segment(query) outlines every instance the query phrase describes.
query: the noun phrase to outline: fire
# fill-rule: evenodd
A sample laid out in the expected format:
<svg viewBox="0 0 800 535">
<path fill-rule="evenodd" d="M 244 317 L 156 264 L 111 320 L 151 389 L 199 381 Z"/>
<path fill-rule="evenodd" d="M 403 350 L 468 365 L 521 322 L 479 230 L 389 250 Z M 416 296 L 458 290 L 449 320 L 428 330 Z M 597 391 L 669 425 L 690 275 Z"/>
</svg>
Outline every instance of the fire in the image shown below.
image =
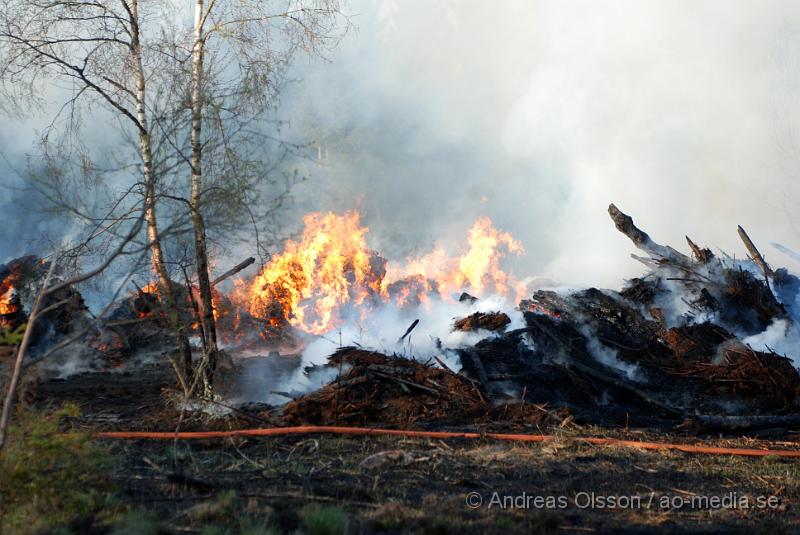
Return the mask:
<svg viewBox="0 0 800 535">
<path fill-rule="evenodd" d="M 0 282 L 0 315 L 11 315 L 16 314 L 21 311 L 21 306 L 16 287 L 21 275 L 19 271 L 12 269 L 10 273 Z"/>
<path fill-rule="evenodd" d="M 159 289 L 158 284 L 154 281 L 147 283 L 144 287 L 141 288 L 141 292 L 144 293 L 153 294 L 157 295 L 159 293 Z"/>
<path fill-rule="evenodd" d="M 137 314 L 140 319 L 152 317 L 159 305 L 158 300 L 160 297 L 160 290 L 157 282 L 151 281 L 136 292 L 134 294 L 134 307 Z M 212 288 L 212 312 L 215 320 L 219 320 L 230 312 L 225 305 L 225 299 L 223 294 L 219 292 L 216 288 Z M 189 308 L 201 305 L 201 301 L 198 287 L 192 286 L 189 293 L 186 294 L 186 303 Z M 199 321 L 196 317 L 190 327 L 194 330 L 198 330 L 199 326 Z"/>
<path fill-rule="evenodd" d="M 279 315 L 306 332 L 321 334 L 334 326 L 336 310 L 348 303 L 361 304 L 368 298 L 379 293 L 383 273 L 377 255 L 367 249 L 365 239 L 368 228 L 360 226 L 360 215 L 356 212 L 347 212 L 340 216 L 330 212 L 309 214 L 304 217 L 305 228 L 299 241 L 289 240 L 281 254 L 274 256 L 245 292 L 246 307 L 253 316 L 266 319 L 272 324 L 277 323 Z"/>
<path fill-rule="evenodd" d="M 533 300 L 523 300 L 520 306 L 522 309 L 524 306 L 524 311 L 535 312 L 533 313 L 549 316 L 555 319 L 561 319 L 561 313 L 557 312 Z"/>
<path fill-rule="evenodd" d="M 404 265 L 386 270 L 386 261 L 366 246 L 367 228 L 360 225 L 360 214 L 351 211 L 340 215 L 332 213 L 311 213 L 304 217 L 305 227 L 301 237 L 287 242 L 283 252 L 275 256 L 250 284 L 240 283 L 233 298 L 253 316 L 275 326 L 285 321 L 306 332 L 321 334 L 337 326 L 346 306 L 367 308 L 382 301 L 392 300 L 400 306 L 423 303 L 434 297 L 450 299 L 464 290 L 478 294 L 492 293 L 521 296 L 522 284 L 500 269 L 500 260 L 508 254 L 520 254 L 523 246 L 508 233 L 496 230 L 488 217 L 479 218 L 468 233 L 468 248 L 459 256 L 451 256 L 440 246 L 420 258 L 409 258 Z"/>
<path fill-rule="evenodd" d="M 465 291 L 479 295 L 488 292 L 507 296 L 512 290 L 517 299 L 524 290 L 523 285 L 501 269 L 499 263 L 502 258 L 508 254 L 520 254 L 524 251 L 521 243 L 513 238 L 511 234 L 496 230 L 488 217 L 481 217 L 474 224 L 468 234 L 469 249 L 460 257 L 451 257 L 440 247 L 435 248 L 432 252 L 419 258 L 410 258 L 404 267 L 390 271 L 390 277 L 397 279 L 406 278 L 410 276 L 421 276 L 434 282 L 439 295 L 447 300 L 453 293 Z"/>
<path fill-rule="evenodd" d="M 16 295 L 14 285 L 9 285 L 2 295 L 0 295 L 0 315 L 8 315 L 16 313 L 19 308 L 18 303 L 15 303 L 16 299 L 15 300 Z"/>
<path fill-rule="evenodd" d="M 158 300 L 160 294 L 158 284 L 154 281 L 147 284 L 132 295 L 134 312 L 136 313 L 139 319 L 143 319 L 152 317 L 154 312 L 158 307 Z"/>
</svg>

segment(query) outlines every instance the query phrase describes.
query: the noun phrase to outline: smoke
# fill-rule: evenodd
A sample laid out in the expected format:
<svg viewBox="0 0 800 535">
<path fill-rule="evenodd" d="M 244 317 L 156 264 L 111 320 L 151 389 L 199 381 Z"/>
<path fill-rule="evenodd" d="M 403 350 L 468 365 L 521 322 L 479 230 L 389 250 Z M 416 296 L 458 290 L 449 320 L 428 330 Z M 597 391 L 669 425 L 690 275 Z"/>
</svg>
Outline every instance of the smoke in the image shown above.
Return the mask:
<svg viewBox="0 0 800 535">
<path fill-rule="evenodd" d="M 512 233 L 526 247 L 523 256 L 505 259 L 518 276 L 541 276 L 563 285 L 619 287 L 622 279 L 641 274 L 642 267 L 628 257 L 632 245 L 610 224 L 605 209 L 613 200 L 659 243 L 680 244 L 687 233 L 699 244 L 744 256 L 735 229 L 741 223 L 766 254 L 769 240 L 800 250 L 800 222 L 794 208 L 800 198 L 800 34 L 800 3 L 789 0 L 707 0 L 699 2 L 552 0 L 507 0 L 501 3 L 472 0 L 350 0 L 350 10 L 357 28 L 324 60 L 301 60 L 294 65 L 277 114 L 290 123 L 280 134 L 297 143 L 313 142 L 306 158 L 287 163 L 309 179 L 294 190 L 295 209 L 287 215 L 287 229 L 307 211 L 360 209 L 370 245 L 394 261 L 429 250 L 436 241 L 463 243 L 463 233 L 479 215 L 490 215 L 496 227 Z M 341 333 L 343 343 L 424 355 L 436 349 L 434 338 L 444 336 L 443 346 L 454 347 L 480 335 L 450 332 L 451 317 L 470 313 L 461 305 L 429 304 L 411 338 L 412 350 L 395 347 L 397 336 L 415 318 L 388 306 L 364 321 L 378 321 L 378 330 L 351 321 Z M 4 195 L 0 201 L 5 223 L 0 238 L 0 256 L 14 257 L 49 227 L 40 215 L 26 215 L 19 196 Z M 17 167 L 46 121 L 10 122 L 0 134 L 0 149 Z M 302 366 L 320 362 L 339 344 L 337 331 L 307 347 Z M 747 342 L 774 346 L 781 325 Z M 89 131 L 88 144 L 100 141 L 109 128 L 102 119 Z M 13 180 L 11 171 L 0 169 L 0 183 L 7 189 Z M 780 266 L 788 257 L 776 255 L 766 260 Z M 674 302 L 675 317 L 687 312 L 682 303 Z M 291 381 L 304 380 L 295 369 Z"/>
<path fill-rule="evenodd" d="M 453 330 L 453 320 L 478 312 L 505 311 L 511 319 L 508 330 L 524 327 L 524 317 L 511 301 L 499 296 L 489 296 L 474 303 L 446 302 L 435 297 L 416 308 L 400 308 L 392 301 L 366 313 L 355 309 L 343 322 L 342 326 L 314 339 L 303 349 L 299 363 L 295 361 L 292 373 L 283 372 L 276 376 L 275 368 L 280 359 L 297 359 L 272 354 L 269 358 L 249 359 L 245 357 L 237 361 L 248 371 L 237 375 L 247 378 L 245 384 L 237 384 L 233 390 L 239 399 L 277 403 L 286 402 L 285 398 L 271 394 L 272 390 L 298 395 L 313 391 L 334 379 L 340 373 L 346 373 L 348 369 L 324 368 L 330 355 L 339 347 L 353 346 L 425 362 L 437 357 L 452 370 L 460 370 L 461 364 L 456 349 L 471 346 L 494 334 L 490 331 L 480 330 L 468 332 Z M 416 318 L 420 321 L 404 340 L 399 339 Z M 268 368 L 272 373 L 262 373 Z M 315 371 L 306 373 L 310 367 Z"/>
<path fill-rule="evenodd" d="M 508 0 L 500 4 L 475 0 L 351 0 L 349 10 L 356 27 L 324 60 L 297 60 L 276 115 L 291 124 L 281 135 L 298 142 L 314 141 L 307 158 L 287 163 L 310 178 L 295 190 L 296 208 L 286 220 L 311 210 L 360 208 L 376 248 L 397 259 L 428 249 L 437 240 L 457 240 L 477 215 L 487 215 L 522 241 L 527 254 L 507 261 L 520 276 L 535 275 L 570 284 L 617 287 L 621 279 L 639 273 L 639 266 L 627 257 L 631 245 L 613 229 L 604 211 L 610 201 L 617 202 L 661 243 L 680 243 L 687 233 L 699 243 L 736 253 L 742 250 L 733 230 L 742 223 L 759 244 L 771 240 L 800 247 L 794 203 L 800 196 L 796 175 L 800 158 L 800 4 L 789 0 L 674 2 L 635 0 L 610 2 Z M 0 253 L 8 258 L 19 253 L 44 230 L 41 215 L 23 217 L 18 197 L 4 196 L 0 208 L 10 222 L 0 237 Z M 17 168 L 47 122 L 45 117 L 7 123 L 0 137 L 0 150 Z M 108 119 L 102 116 L 87 127 L 87 145 L 108 143 Z M 0 168 L 3 186 L 14 181 L 12 171 Z"/>
<path fill-rule="evenodd" d="M 798 349 L 800 345 L 800 313 L 800 296 L 794 295 L 794 302 L 782 301 L 789 313 L 789 319 L 776 319 L 761 333 L 746 338 L 742 341 L 757 351 L 772 351 L 790 358 L 796 367 L 800 369 L 800 353 Z"/>
<path fill-rule="evenodd" d="M 800 356 L 797 351 L 800 346 L 800 329 L 795 322 L 790 322 L 784 319 L 780 319 L 775 321 L 763 332 L 744 339 L 743 342 L 758 351 L 764 351 L 768 352 L 772 351 L 790 358 L 796 367 L 800 368 Z"/>
<path fill-rule="evenodd" d="M 330 57 L 330 63 L 304 62 L 296 71 L 302 82 L 288 91 L 283 107 L 298 138 L 317 139 L 321 161 L 307 164 L 310 180 L 296 192 L 300 210 L 361 208 L 372 236 L 387 255 L 403 255 L 427 248 L 434 239 L 456 236 L 478 214 L 487 214 L 522 241 L 528 254 L 512 261 L 516 270 L 572 284 L 618 287 L 621 279 L 638 273 L 641 267 L 627 257 L 631 246 L 610 224 L 604 208 L 613 200 L 662 243 L 682 243 L 686 233 L 702 244 L 742 253 L 735 230 L 742 223 L 764 250 L 769 239 L 795 244 L 800 241 L 792 201 L 798 198 L 800 62 L 799 4 L 790 1 L 618 2 L 508 0 L 500 4 L 474 1 L 363 1 L 351 2 L 357 28 Z"/>
</svg>

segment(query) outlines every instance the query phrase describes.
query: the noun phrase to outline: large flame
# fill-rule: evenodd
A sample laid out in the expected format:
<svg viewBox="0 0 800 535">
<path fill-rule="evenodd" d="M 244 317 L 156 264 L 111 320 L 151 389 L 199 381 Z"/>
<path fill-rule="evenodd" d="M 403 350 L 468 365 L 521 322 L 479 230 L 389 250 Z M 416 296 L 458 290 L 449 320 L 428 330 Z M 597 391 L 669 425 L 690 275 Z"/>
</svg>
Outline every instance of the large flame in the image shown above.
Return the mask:
<svg viewBox="0 0 800 535">
<path fill-rule="evenodd" d="M 16 286 L 18 283 L 22 273 L 17 269 L 12 269 L 10 273 L 0 282 L 0 315 L 12 315 L 21 312 L 21 306 Z"/>
<path fill-rule="evenodd" d="M 414 276 L 420 276 L 434 283 L 434 287 L 442 298 L 448 299 L 454 293 L 465 291 L 479 295 L 490 293 L 505 295 L 512 293 L 518 298 L 523 289 L 521 283 L 500 269 L 500 259 L 509 253 L 520 254 L 523 250 L 521 243 L 514 239 L 512 235 L 495 229 L 490 218 L 481 216 L 474 224 L 468 234 L 469 248 L 460 256 L 450 256 L 440 245 L 423 257 L 408 259 L 406 265 L 389 271 L 389 279 L 398 280 Z"/>
<path fill-rule="evenodd" d="M 256 278 L 249 284 L 240 283 L 234 297 L 252 315 L 274 325 L 287 322 L 306 332 L 320 334 L 331 330 L 341 321 L 343 308 L 350 306 L 368 308 L 381 301 L 393 300 L 400 305 L 423 302 L 434 296 L 449 299 L 465 290 L 478 295 L 489 293 L 519 297 L 522 285 L 500 269 L 500 259 L 508 253 L 520 254 L 522 245 L 509 234 L 495 229 L 490 219 L 485 216 L 477 220 L 468 234 L 468 246 L 462 255 L 451 256 L 440 246 L 420 258 L 408 258 L 405 265 L 390 268 L 386 276 L 386 262 L 366 245 L 367 228 L 361 226 L 359 212 L 347 212 L 341 215 L 330 213 L 310 213 L 304 217 L 305 228 L 299 240 L 287 242 L 283 252 L 273 257 Z"/>
<path fill-rule="evenodd" d="M 383 274 L 382 268 L 375 265 L 376 254 L 367 249 L 365 239 L 368 228 L 360 226 L 360 215 L 356 212 L 347 212 L 341 216 L 329 212 L 308 214 L 304 218 L 305 229 L 299 241 L 289 240 L 281 254 L 274 256 L 250 285 L 246 293 L 247 307 L 251 315 L 277 323 L 283 318 L 306 332 L 321 333 L 328 331 L 335 323 L 335 312 L 346 303 L 360 304 L 371 295 L 378 295 Z"/>
<path fill-rule="evenodd" d="M 8 315 L 16 313 L 19 309 L 19 305 L 16 301 L 15 296 L 15 289 L 11 284 L 6 288 L 0 288 L 1 295 L 0 296 L 0 315 Z"/>
</svg>

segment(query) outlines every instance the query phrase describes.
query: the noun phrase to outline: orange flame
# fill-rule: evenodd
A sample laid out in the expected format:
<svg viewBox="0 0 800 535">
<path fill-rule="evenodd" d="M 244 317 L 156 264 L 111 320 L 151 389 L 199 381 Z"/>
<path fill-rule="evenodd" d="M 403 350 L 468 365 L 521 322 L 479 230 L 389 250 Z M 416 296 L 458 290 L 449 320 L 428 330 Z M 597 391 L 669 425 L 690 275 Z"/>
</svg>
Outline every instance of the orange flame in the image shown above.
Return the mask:
<svg viewBox="0 0 800 535">
<path fill-rule="evenodd" d="M 335 323 L 337 310 L 346 303 L 360 304 L 371 295 L 378 293 L 383 274 L 380 270 L 376 273 L 372 264 L 373 253 L 366 248 L 365 238 L 368 228 L 360 226 L 360 215 L 356 212 L 347 212 L 340 216 L 330 212 L 309 214 L 304 217 L 305 228 L 299 241 L 288 240 L 282 254 L 274 256 L 245 292 L 246 307 L 253 316 L 268 319 L 272 325 L 277 321 L 276 315 L 281 314 L 292 324 L 307 332 L 320 334 L 330 329 Z"/>
<path fill-rule="evenodd" d="M 16 271 L 12 271 L 4 280 L 0 281 L 0 315 L 8 315 L 15 314 L 21 311 L 21 305 L 17 294 L 16 285 L 20 278 L 20 273 Z"/>
<path fill-rule="evenodd" d="M 364 305 L 362 311 L 379 300 L 392 300 L 400 305 L 424 302 L 437 295 L 449 299 L 454 292 L 468 291 L 480 294 L 487 292 L 521 295 L 523 285 L 500 269 L 500 259 L 506 255 L 522 253 L 522 245 L 509 234 L 495 229 L 488 217 L 479 218 L 468 233 L 468 249 L 460 256 L 450 257 L 440 246 L 421 258 L 409 258 L 405 266 L 390 269 L 386 277 L 385 261 L 367 247 L 365 237 L 369 229 L 361 226 L 359 212 L 346 212 L 342 216 L 330 212 L 309 214 L 304 217 L 305 228 L 299 240 L 287 242 L 283 252 L 273 257 L 250 284 L 239 282 L 233 298 L 256 318 L 261 318 L 275 327 L 285 321 L 306 332 L 321 334 L 339 325 L 343 308 L 349 305 Z"/>
<path fill-rule="evenodd" d="M 14 303 L 15 291 L 14 287 L 10 286 L 3 294 L 0 298 L 0 315 L 8 315 L 16 313 L 19 309 L 18 305 Z"/>
<path fill-rule="evenodd" d="M 143 287 L 141 288 L 141 292 L 144 293 L 155 294 L 155 295 L 159 294 L 159 288 L 158 284 L 154 281 L 151 281 Z"/>
<path fill-rule="evenodd" d="M 137 291 L 132 293 L 134 309 L 134 311 L 139 319 L 143 319 L 152 317 L 160 294 L 159 287 L 155 281 L 152 281 L 147 284 Z M 137 296 L 143 299 L 136 299 Z"/>
<path fill-rule="evenodd" d="M 500 259 L 510 253 L 519 255 L 524 251 L 521 243 L 513 238 L 511 234 L 495 229 L 490 218 L 481 216 L 474 224 L 468 234 L 469 249 L 459 257 L 450 257 L 441 247 L 437 247 L 430 253 L 419 258 L 409 258 L 406 266 L 397 270 L 390 270 L 390 277 L 396 279 L 412 276 L 421 276 L 433 281 L 441 297 L 447 299 L 454 293 L 466 291 L 480 295 L 489 292 L 501 295 L 506 295 L 513 291 L 517 299 L 522 295 L 524 289 L 522 284 L 500 268 Z"/>
</svg>

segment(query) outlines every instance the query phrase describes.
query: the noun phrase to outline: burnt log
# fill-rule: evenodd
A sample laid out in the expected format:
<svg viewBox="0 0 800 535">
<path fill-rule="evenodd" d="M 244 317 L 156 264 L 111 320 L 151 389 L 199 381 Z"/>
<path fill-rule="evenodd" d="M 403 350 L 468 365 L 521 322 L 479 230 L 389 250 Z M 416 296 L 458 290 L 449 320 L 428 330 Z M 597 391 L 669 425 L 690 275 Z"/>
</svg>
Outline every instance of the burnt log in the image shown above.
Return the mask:
<svg viewBox="0 0 800 535">
<path fill-rule="evenodd" d="M 698 324 L 688 325 L 669 329 L 666 335 L 666 341 L 676 359 L 683 360 L 705 362 L 710 362 L 716 356 L 719 346 L 727 341 L 735 339 L 733 335 L 723 328 L 708 322 Z"/>
<path fill-rule="evenodd" d="M 697 262 L 704 264 L 709 262 L 715 258 L 711 250 L 707 248 L 702 248 L 690 239 L 689 236 L 685 236 L 687 243 L 692 251 L 694 257 Z"/>
<path fill-rule="evenodd" d="M 617 229 L 631 240 L 637 248 L 655 257 L 665 259 L 673 262 L 686 264 L 691 263 L 690 259 L 681 253 L 670 247 L 661 245 L 652 240 L 648 234 L 637 227 L 630 216 L 622 212 L 612 203 L 608 208 L 608 212 Z"/>
<path fill-rule="evenodd" d="M 238 264 L 218 277 L 214 279 L 211 283 L 212 287 L 222 282 L 228 278 L 240 272 L 255 262 L 255 258 L 250 257 Z"/>
<path fill-rule="evenodd" d="M 765 278 L 772 277 L 772 270 L 763 257 L 742 226 L 738 226 L 737 231 L 749 254 L 753 261 L 757 264 L 764 274 Z"/>
</svg>

